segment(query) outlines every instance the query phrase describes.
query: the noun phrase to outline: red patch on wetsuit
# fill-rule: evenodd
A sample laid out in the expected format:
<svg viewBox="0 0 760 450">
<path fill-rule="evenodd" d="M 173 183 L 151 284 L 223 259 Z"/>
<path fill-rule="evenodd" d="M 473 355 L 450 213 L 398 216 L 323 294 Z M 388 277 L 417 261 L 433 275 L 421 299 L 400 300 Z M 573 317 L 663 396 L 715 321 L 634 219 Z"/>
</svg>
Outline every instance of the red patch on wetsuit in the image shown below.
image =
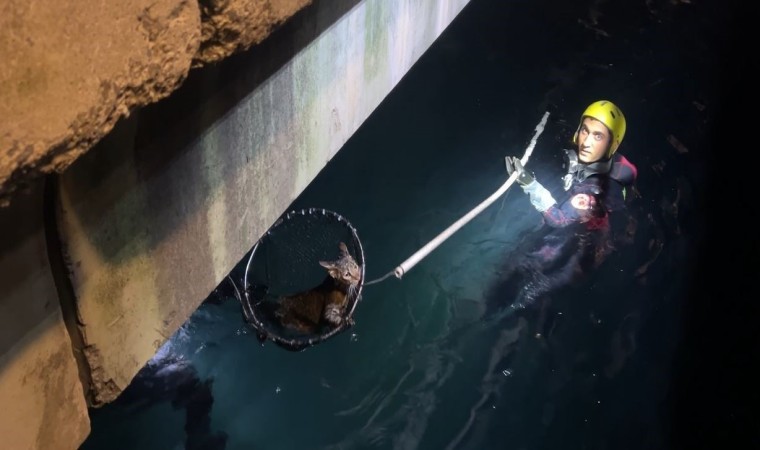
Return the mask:
<svg viewBox="0 0 760 450">
<path fill-rule="evenodd" d="M 608 228 L 609 224 L 608 215 L 605 215 L 601 217 L 593 217 L 586 222 L 586 226 L 588 230 L 596 230 Z"/>
</svg>

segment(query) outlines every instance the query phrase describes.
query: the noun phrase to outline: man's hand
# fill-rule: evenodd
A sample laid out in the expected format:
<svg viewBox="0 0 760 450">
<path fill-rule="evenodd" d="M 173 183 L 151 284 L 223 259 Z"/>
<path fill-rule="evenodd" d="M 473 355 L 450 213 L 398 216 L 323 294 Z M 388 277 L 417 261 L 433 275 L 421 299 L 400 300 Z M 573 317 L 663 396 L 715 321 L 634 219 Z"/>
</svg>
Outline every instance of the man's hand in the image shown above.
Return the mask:
<svg viewBox="0 0 760 450">
<path fill-rule="evenodd" d="M 523 186 L 527 185 L 534 181 L 534 176 L 526 171 L 523 166 L 519 158 L 515 157 L 507 156 L 505 159 L 506 169 L 510 177 L 515 172 L 519 173 L 516 181 Z"/>
</svg>

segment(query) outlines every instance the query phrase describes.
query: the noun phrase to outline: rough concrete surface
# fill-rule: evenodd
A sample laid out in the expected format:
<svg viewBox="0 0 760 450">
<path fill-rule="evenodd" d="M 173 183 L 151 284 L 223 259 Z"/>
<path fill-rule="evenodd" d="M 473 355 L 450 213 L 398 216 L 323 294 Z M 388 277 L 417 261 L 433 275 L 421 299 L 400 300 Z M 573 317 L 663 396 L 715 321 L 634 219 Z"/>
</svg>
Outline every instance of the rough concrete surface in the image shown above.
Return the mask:
<svg viewBox="0 0 760 450">
<path fill-rule="evenodd" d="M 42 173 L 60 172 L 112 129 L 116 121 L 138 106 L 153 102 L 170 94 L 185 78 L 200 42 L 200 15 L 197 2 L 187 0 L 131 0 L 107 3 L 9 0 L 0 7 L 0 98 L 0 203 L 7 205 L 12 191 Z"/>
<path fill-rule="evenodd" d="M 10 207 L 0 209 L 0 235 L 4 236 L 0 244 L 0 406 L 0 448 L 16 450 L 37 449 L 76 449 L 91 431 L 88 412 L 70 339 L 66 328 L 49 264 L 41 204 L 42 190 L 39 183 Z"/>
<path fill-rule="evenodd" d="M 211 0 L 198 2 L 190 0 L 133 0 L 104 4 L 73 2 L 10 0 L 0 5 L 0 113 L 0 207 L 9 205 L 13 193 L 44 173 L 61 172 L 109 132 L 117 121 L 135 109 L 166 97 L 183 82 L 191 68 L 218 61 L 261 42 L 276 28 L 312 0 Z"/>
<path fill-rule="evenodd" d="M 10 0 L 0 3 L 0 191 L 0 313 L 0 431 L 2 448 L 25 449 L 77 448 L 90 432 L 87 404 L 75 354 L 80 352 L 96 363 L 100 355 L 96 345 L 72 350 L 72 338 L 63 317 L 46 247 L 46 226 L 43 222 L 43 175 L 62 172 L 111 132 L 115 124 L 143 107 L 169 96 L 182 85 L 192 67 L 219 60 L 264 40 L 275 28 L 311 0 L 265 0 L 215 1 L 175 0 L 129 0 L 107 3 Z M 84 379 L 99 377 L 99 364 Z M 167 338 L 158 334 L 155 343 Z M 134 371 L 140 361 L 132 361 Z M 118 393 L 124 386 L 114 387 Z"/>
<path fill-rule="evenodd" d="M 2 448 L 17 450 L 38 449 L 75 449 L 84 441 L 90 431 L 90 423 L 88 413 L 71 350 L 71 345 L 59 311 L 47 317 L 35 328 L 31 330 L 11 351 L 0 357 L 0 403 L 3 407 L 0 411 L 0 435 L 2 439 Z"/>
<path fill-rule="evenodd" d="M 310 4 L 312 0 L 250 0 L 246 1 L 222 0 L 201 0 L 202 33 L 201 44 L 199 51 L 195 58 L 194 66 L 218 61 L 261 42 L 279 25 L 303 7 Z"/>
<path fill-rule="evenodd" d="M 411 4 L 406 0 L 330 0 L 316 3 L 280 34 L 274 35 L 250 54 L 265 56 L 232 58 L 194 72 L 173 96 L 120 122 L 108 136 L 61 175 L 57 192 L 57 219 L 77 309 L 85 355 L 92 372 L 92 400 L 95 405 L 111 402 L 127 387 L 137 373 L 244 256 L 246 252 L 331 159 L 455 17 L 469 0 L 420 0 Z M 262 69 L 268 58 L 276 60 L 273 67 Z"/>
</svg>

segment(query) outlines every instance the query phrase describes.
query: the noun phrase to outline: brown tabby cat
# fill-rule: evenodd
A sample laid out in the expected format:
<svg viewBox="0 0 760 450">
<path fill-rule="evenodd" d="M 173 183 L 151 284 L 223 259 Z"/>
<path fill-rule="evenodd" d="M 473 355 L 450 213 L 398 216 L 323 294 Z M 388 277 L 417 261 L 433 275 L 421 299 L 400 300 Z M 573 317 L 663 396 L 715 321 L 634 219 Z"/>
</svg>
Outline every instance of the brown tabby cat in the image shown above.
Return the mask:
<svg viewBox="0 0 760 450">
<path fill-rule="evenodd" d="M 321 325 L 325 324 L 335 327 L 340 325 L 349 299 L 354 293 L 361 278 L 361 268 L 349 253 L 345 243 L 340 242 L 339 247 L 341 253 L 339 259 L 330 262 L 320 261 L 319 264 L 327 269 L 328 274 L 321 284 L 309 290 L 278 299 L 275 315 L 283 326 L 301 333 L 317 333 Z"/>
</svg>

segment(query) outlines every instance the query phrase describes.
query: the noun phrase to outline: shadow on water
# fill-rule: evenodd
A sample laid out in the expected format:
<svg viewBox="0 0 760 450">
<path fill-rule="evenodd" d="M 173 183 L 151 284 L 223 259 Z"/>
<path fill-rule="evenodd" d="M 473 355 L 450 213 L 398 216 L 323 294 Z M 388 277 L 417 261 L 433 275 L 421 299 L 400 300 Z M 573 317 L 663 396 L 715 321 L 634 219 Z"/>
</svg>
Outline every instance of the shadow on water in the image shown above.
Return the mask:
<svg viewBox="0 0 760 450">
<path fill-rule="evenodd" d="M 224 431 L 211 429 L 211 416 L 214 400 L 212 393 L 214 381 L 212 377 L 201 378 L 191 361 L 180 356 L 167 352 L 160 353 L 139 372 L 128 387 L 117 400 L 110 404 L 105 415 L 112 424 L 104 427 L 105 434 L 95 433 L 84 448 L 104 448 L 183 448 L 187 450 L 222 450 L 226 448 L 227 435 Z M 114 424 L 140 416 L 145 418 L 139 433 L 127 432 Z"/>
<path fill-rule="evenodd" d="M 473 0 L 291 207 L 317 207 L 340 212 L 357 228 L 365 253 L 367 279 L 382 276 L 504 183 L 503 156 L 521 154 L 544 110 L 553 112 L 529 167 L 554 190 L 559 186 L 561 149 L 567 147 L 583 106 L 602 97 L 613 99 L 625 110 L 629 128 L 620 151 L 639 167 L 635 192 L 602 261 L 580 278 L 541 279 L 547 273 L 523 264 L 522 279 L 508 279 L 527 253 L 553 241 L 522 192 L 512 190 L 438 248 L 401 280 L 392 279 L 365 288 L 352 330 L 296 355 L 271 345 L 260 346 L 242 319 L 239 306 L 221 286 L 166 346 L 168 360 L 115 403 L 92 412 L 93 432 L 83 448 L 185 449 L 186 426 L 229 450 L 254 448 L 555 449 L 639 449 L 718 448 L 731 437 L 757 439 L 757 423 L 746 406 L 757 400 L 757 389 L 741 391 L 748 377 L 758 327 L 746 326 L 749 316 L 742 289 L 751 292 L 752 265 L 738 265 L 733 285 L 726 287 L 711 276 L 710 250 L 727 260 L 749 259 L 759 249 L 755 240 L 722 247 L 725 221 L 712 210 L 715 200 L 738 208 L 744 201 L 729 185 L 750 191 L 749 178 L 738 176 L 729 182 L 712 168 L 726 132 L 744 67 L 727 52 L 740 32 L 734 3 L 651 1 L 504 2 Z M 521 308 L 510 308 L 530 280 L 540 287 Z M 558 260 L 571 261 L 577 245 Z M 141 441 L 125 441 L 125 435 L 142 435 Z M 562 246 L 544 249 L 563 255 Z M 195 395 L 182 396 L 180 386 Z"/>
</svg>

